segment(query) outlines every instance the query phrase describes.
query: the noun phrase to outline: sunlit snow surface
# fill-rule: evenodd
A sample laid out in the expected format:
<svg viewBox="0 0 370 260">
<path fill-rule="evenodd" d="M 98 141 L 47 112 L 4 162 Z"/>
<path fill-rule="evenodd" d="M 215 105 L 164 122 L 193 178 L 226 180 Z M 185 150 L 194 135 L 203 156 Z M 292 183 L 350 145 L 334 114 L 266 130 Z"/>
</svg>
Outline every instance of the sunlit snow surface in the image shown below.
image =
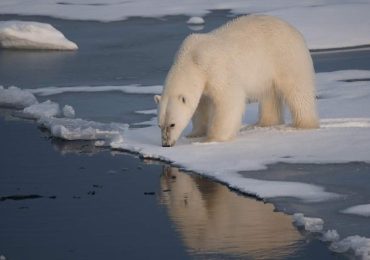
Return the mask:
<svg viewBox="0 0 370 260">
<path fill-rule="evenodd" d="M 65 38 L 65 36 L 59 31 L 49 24 L 37 22 L 17 21 L 0 21 L 0 47 L 4 48 L 19 49 L 30 49 L 53 50 L 74 50 L 78 49 L 77 45 Z"/>
<path fill-rule="evenodd" d="M 310 49 L 322 49 L 366 45 L 370 45 L 370 3 L 366 0 L 320 0 L 315 1 L 309 0 L 296 1 L 292 0 L 252 0 L 248 1 L 242 0 L 233 0 L 229 1 L 219 0 L 210 1 L 206 0 L 192 0 L 188 1 L 174 0 L 160 0 L 156 1 L 148 0 L 121 1 L 111 0 L 68 0 L 64 1 L 54 0 L 35 0 L 31 1 L 25 0 L 1 0 L 0 5 L 0 14 L 43 15 L 67 19 L 79 20 L 116 21 L 138 16 L 145 17 L 162 17 L 168 15 L 204 16 L 212 10 L 228 10 L 237 15 L 241 14 L 262 13 L 278 16 L 288 21 L 298 28 L 305 36 Z"/>
</svg>

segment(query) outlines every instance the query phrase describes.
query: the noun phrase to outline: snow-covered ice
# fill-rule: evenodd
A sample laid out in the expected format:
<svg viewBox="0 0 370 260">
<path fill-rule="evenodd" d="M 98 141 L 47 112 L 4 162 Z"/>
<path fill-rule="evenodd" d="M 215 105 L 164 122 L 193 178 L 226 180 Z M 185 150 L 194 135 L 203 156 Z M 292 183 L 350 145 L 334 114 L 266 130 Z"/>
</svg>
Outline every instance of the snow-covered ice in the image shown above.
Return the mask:
<svg viewBox="0 0 370 260">
<path fill-rule="evenodd" d="M 75 111 L 73 107 L 69 105 L 65 105 L 63 108 L 63 113 L 64 117 L 70 118 L 74 118 L 75 116 Z"/>
<path fill-rule="evenodd" d="M 35 104 L 39 103 L 38 102 L 35 96 L 30 92 L 19 88 L 14 86 L 8 87 L 10 88 L 5 88 L 2 86 L 0 86 L 0 106 L 2 107 L 17 108 L 24 108 L 31 105 Z"/>
<path fill-rule="evenodd" d="M 321 240 L 327 242 L 332 242 L 337 241 L 341 238 L 340 237 L 337 231 L 335 230 L 328 230 L 322 234 Z"/>
<path fill-rule="evenodd" d="M 192 25 L 201 25 L 205 23 L 204 19 L 202 17 L 194 16 L 192 17 L 190 17 L 187 22 L 187 24 Z"/>
<path fill-rule="evenodd" d="M 205 0 L 193 0 L 189 1 L 173 0 L 160 0 L 156 1 L 146 0 L 125 1 L 105 0 L 104 4 L 96 0 L 71 0 L 62 2 L 57 0 L 35 0 L 31 1 L 25 0 L 1 0 L 0 5 L 0 14 L 43 15 L 67 19 L 79 20 L 116 21 L 138 16 L 145 17 L 162 17 L 168 15 L 204 16 L 212 10 L 228 10 L 237 15 L 243 14 L 262 13 L 278 16 L 291 23 L 295 26 L 304 34 L 310 49 L 322 49 L 369 45 L 370 41 L 370 4 L 368 0 L 322 0 L 318 1 L 306 0 L 297 1 L 287 0 L 268 0 L 264 1 L 256 0 L 247 1 L 243 0 L 234 0 L 230 1 L 218 0 L 211 1 Z"/>
<path fill-rule="evenodd" d="M 343 253 L 348 251 L 349 250 L 353 250 L 356 256 L 360 257 L 363 260 L 369 260 L 370 258 L 370 239 L 368 238 L 356 235 L 354 236 L 350 236 L 336 242 L 334 242 L 330 245 L 330 249 L 335 252 L 339 253 Z"/>
<path fill-rule="evenodd" d="M 84 120 L 82 119 L 60 118 L 47 117 L 43 117 L 38 120 L 38 124 L 42 127 L 48 129 L 53 136 L 56 137 L 68 140 L 97 140 L 104 141 L 98 143 L 99 146 L 104 145 L 108 146 L 111 145 L 118 145 L 122 143 L 124 137 L 124 133 L 128 128 L 128 124 L 111 123 L 107 124 Z"/>
<path fill-rule="evenodd" d="M 350 207 L 341 211 L 343 213 L 348 214 L 352 214 L 365 217 L 370 217 L 370 204 L 364 204 L 362 205 L 358 205 Z"/>
<path fill-rule="evenodd" d="M 58 103 L 53 102 L 49 100 L 46 101 L 41 103 L 34 104 L 23 109 L 22 113 L 22 117 L 25 117 L 33 119 L 38 119 L 42 117 L 55 117 L 60 115 L 61 113 L 60 107 Z"/>
<path fill-rule="evenodd" d="M 304 214 L 300 213 L 295 213 L 293 216 L 293 221 L 295 224 L 295 225 L 304 227 L 305 230 L 311 232 L 321 232 L 323 229 L 324 221 L 320 218 L 305 217 Z"/>
<path fill-rule="evenodd" d="M 37 22 L 19 21 L 0 21 L 0 47 L 4 48 L 21 49 L 30 49 L 53 50 L 74 50 L 78 49 L 77 45 L 69 40 L 59 31 L 49 24 Z"/>
</svg>

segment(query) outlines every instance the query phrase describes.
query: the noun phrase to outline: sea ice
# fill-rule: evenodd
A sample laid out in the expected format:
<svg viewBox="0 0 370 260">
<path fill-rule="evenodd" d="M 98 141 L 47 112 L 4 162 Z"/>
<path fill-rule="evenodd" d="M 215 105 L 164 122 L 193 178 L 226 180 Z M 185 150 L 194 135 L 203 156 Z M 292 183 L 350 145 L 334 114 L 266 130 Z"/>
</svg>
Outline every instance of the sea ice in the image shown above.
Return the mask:
<svg viewBox="0 0 370 260">
<path fill-rule="evenodd" d="M 66 39 L 64 35 L 60 31 L 56 30 L 53 26 L 49 24 L 36 22 L 16 21 L 0 21 L 0 47 L 5 48 L 23 49 L 68 50 L 74 50 L 78 49 L 76 44 Z"/>
<path fill-rule="evenodd" d="M 204 19 L 202 17 L 192 16 L 194 17 L 190 17 L 187 22 L 187 24 L 192 25 L 201 25 L 205 23 Z"/>
<path fill-rule="evenodd" d="M 48 129 L 53 136 L 56 137 L 68 140 L 99 140 L 106 141 L 108 145 L 119 145 L 123 140 L 124 133 L 128 128 L 128 124 L 111 123 L 107 124 L 90 121 L 80 119 L 62 118 L 41 117 L 38 122 L 41 127 Z"/>
<path fill-rule="evenodd" d="M 305 217 L 304 214 L 300 213 L 295 213 L 293 216 L 293 220 L 296 225 L 299 226 L 303 226 L 306 231 L 313 232 L 321 232 L 323 229 L 324 222 L 321 218 L 317 218 Z"/>
<path fill-rule="evenodd" d="M 4 107 L 15 108 L 24 108 L 31 105 L 37 104 L 38 102 L 35 96 L 31 93 L 29 91 L 23 90 L 17 87 L 13 86 L 9 87 L 10 88 L 5 88 L 2 86 L 0 86 L 0 106 Z"/>
<path fill-rule="evenodd" d="M 330 242 L 337 241 L 341 238 L 340 237 L 337 231 L 335 230 L 328 230 L 322 234 L 321 240 L 326 242 Z"/>
<path fill-rule="evenodd" d="M 23 109 L 22 113 L 22 117 L 25 117 L 33 119 L 38 119 L 42 117 L 52 117 L 59 116 L 61 112 L 59 104 L 48 100 L 46 102 L 34 104 Z"/>
<path fill-rule="evenodd" d="M 370 239 L 368 238 L 356 235 L 354 236 L 350 236 L 343 239 L 337 242 L 333 242 L 330 246 L 331 250 L 338 253 L 342 253 L 346 252 L 350 249 L 354 251 L 355 255 L 359 257 L 363 260 L 369 260 L 370 258 Z"/>
<path fill-rule="evenodd" d="M 361 205 L 357 205 L 352 207 L 350 207 L 346 209 L 341 211 L 343 213 L 348 214 L 352 214 L 366 217 L 370 217 L 370 204 L 365 204 Z"/>
<path fill-rule="evenodd" d="M 69 105 L 65 105 L 63 108 L 63 113 L 64 117 L 70 118 L 74 118 L 75 116 L 75 111 L 73 107 Z"/>
</svg>

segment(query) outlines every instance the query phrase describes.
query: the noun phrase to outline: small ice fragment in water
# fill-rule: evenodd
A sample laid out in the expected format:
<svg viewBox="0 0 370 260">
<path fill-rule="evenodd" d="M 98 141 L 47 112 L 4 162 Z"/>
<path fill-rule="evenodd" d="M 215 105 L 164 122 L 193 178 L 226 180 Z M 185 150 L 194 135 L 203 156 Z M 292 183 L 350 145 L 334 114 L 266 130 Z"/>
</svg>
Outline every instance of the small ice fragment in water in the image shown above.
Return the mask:
<svg viewBox="0 0 370 260">
<path fill-rule="evenodd" d="M 192 25 L 201 25 L 205 23 L 204 19 L 202 17 L 198 17 L 194 16 L 195 17 L 190 17 L 187 22 L 187 24 Z"/>
<path fill-rule="evenodd" d="M 73 42 L 66 39 L 64 35 L 50 24 L 44 23 L 24 21 L 0 21 L 0 47 L 4 48 L 23 49 L 38 49 L 61 50 L 75 50 L 79 47 Z"/>
<path fill-rule="evenodd" d="M 52 117 L 60 115 L 60 108 L 58 103 L 53 102 L 49 100 L 47 100 L 47 101 L 29 106 L 23 109 L 23 116 L 30 118 L 37 119 L 38 119 L 42 117 Z"/>
<path fill-rule="evenodd" d="M 33 94 L 26 90 L 23 90 L 17 87 L 13 86 L 9 87 L 10 88 L 5 88 L 2 86 L 0 86 L 0 106 L 5 107 L 16 108 L 20 108 L 22 109 L 31 105 L 37 104 L 38 102 L 36 98 Z"/>
<path fill-rule="evenodd" d="M 330 242 L 337 241 L 341 238 L 340 237 L 337 231 L 335 230 L 328 230 L 324 233 L 323 234 L 321 240 L 326 242 Z"/>
<path fill-rule="evenodd" d="M 4 255 L 0 255 L 0 260 L 6 260 L 6 257 Z"/>
<path fill-rule="evenodd" d="M 337 242 L 333 242 L 330 246 L 331 250 L 338 253 L 342 253 L 346 252 L 351 249 L 354 251 L 355 255 L 361 257 L 361 259 L 365 260 L 369 260 L 370 258 L 370 239 L 368 238 L 356 235 L 354 236 L 350 236 L 341 240 Z"/>
<path fill-rule="evenodd" d="M 305 217 L 304 214 L 300 213 L 295 213 L 293 216 L 293 220 L 296 225 L 298 226 L 302 226 L 304 227 L 306 231 L 313 232 L 321 232 L 323 228 L 324 222 L 322 219 L 318 218 Z"/>
<path fill-rule="evenodd" d="M 75 111 L 73 107 L 69 105 L 65 105 L 63 108 L 63 113 L 64 117 L 70 118 L 74 118 L 75 116 Z"/>
<path fill-rule="evenodd" d="M 107 124 L 84 120 L 80 119 L 64 118 L 54 118 L 42 117 L 38 122 L 41 126 L 49 130 L 52 136 L 68 140 L 101 140 L 105 141 L 110 144 L 114 144 L 118 146 L 123 140 L 123 134 L 128 128 L 128 124 L 111 123 Z"/>
</svg>

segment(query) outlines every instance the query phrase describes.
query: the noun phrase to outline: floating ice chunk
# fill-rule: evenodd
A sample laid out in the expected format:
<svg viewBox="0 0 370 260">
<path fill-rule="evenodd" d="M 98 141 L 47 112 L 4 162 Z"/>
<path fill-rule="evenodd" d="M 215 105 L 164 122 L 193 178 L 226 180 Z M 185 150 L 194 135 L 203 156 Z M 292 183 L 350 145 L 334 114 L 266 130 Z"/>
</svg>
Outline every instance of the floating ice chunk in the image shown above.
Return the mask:
<svg viewBox="0 0 370 260">
<path fill-rule="evenodd" d="M 63 113 L 64 117 L 70 118 L 74 118 L 75 116 L 75 111 L 73 107 L 69 105 L 65 105 L 63 108 Z"/>
<path fill-rule="evenodd" d="M 42 103 L 38 103 L 27 107 L 23 109 L 22 113 L 22 117 L 25 117 L 34 119 L 38 119 L 42 117 L 54 117 L 60 115 L 60 107 L 58 103 L 53 102 L 49 100 L 46 101 Z"/>
<path fill-rule="evenodd" d="M 42 117 L 38 122 L 41 126 L 49 130 L 52 136 L 68 140 L 102 140 L 107 141 L 107 145 L 117 145 L 123 142 L 123 134 L 128 128 L 128 124 L 111 123 L 107 124 L 84 120 L 80 119 L 62 118 L 54 118 Z"/>
<path fill-rule="evenodd" d="M 338 253 L 342 253 L 346 252 L 350 249 L 354 251 L 355 255 L 361 257 L 361 259 L 365 260 L 369 260 L 370 258 L 370 239 L 368 238 L 356 235 L 354 236 L 350 236 L 341 240 L 337 242 L 333 242 L 330 246 L 331 250 Z"/>
<path fill-rule="evenodd" d="M 304 214 L 300 213 L 295 213 L 293 216 L 293 220 L 296 225 L 298 226 L 302 226 L 304 227 L 306 231 L 313 232 L 321 232 L 323 228 L 324 222 L 321 218 L 317 218 L 305 217 Z"/>
<path fill-rule="evenodd" d="M 53 26 L 49 24 L 36 22 L 14 21 L 2 21 L 0 24 L 0 47 L 4 48 L 27 49 L 38 49 L 61 50 L 74 50 L 78 49 L 77 45 L 65 38 L 65 37 L 60 31 L 56 30 Z"/>
<path fill-rule="evenodd" d="M 4 255 L 0 255 L 0 260 L 6 260 L 6 257 Z"/>
<path fill-rule="evenodd" d="M 38 102 L 36 98 L 33 94 L 26 90 L 23 90 L 17 87 L 13 86 L 12 86 L 8 88 L 7 89 L 1 86 L 0 87 L 0 106 L 4 107 L 17 108 L 24 108 L 31 105 L 39 103 Z"/>
<path fill-rule="evenodd" d="M 330 242 L 337 241 L 341 238 L 340 237 L 337 231 L 335 230 L 326 230 L 328 231 L 324 232 L 321 238 L 322 241 Z"/>
<path fill-rule="evenodd" d="M 366 217 L 370 217 L 370 204 L 362 204 L 364 205 L 359 205 L 351 207 L 348 208 L 340 212 L 347 214 L 352 214 Z"/>
<path fill-rule="evenodd" d="M 194 16 L 192 17 L 190 17 L 187 22 L 187 24 L 192 25 L 203 25 L 205 22 L 203 18 L 202 17 Z"/>
</svg>

